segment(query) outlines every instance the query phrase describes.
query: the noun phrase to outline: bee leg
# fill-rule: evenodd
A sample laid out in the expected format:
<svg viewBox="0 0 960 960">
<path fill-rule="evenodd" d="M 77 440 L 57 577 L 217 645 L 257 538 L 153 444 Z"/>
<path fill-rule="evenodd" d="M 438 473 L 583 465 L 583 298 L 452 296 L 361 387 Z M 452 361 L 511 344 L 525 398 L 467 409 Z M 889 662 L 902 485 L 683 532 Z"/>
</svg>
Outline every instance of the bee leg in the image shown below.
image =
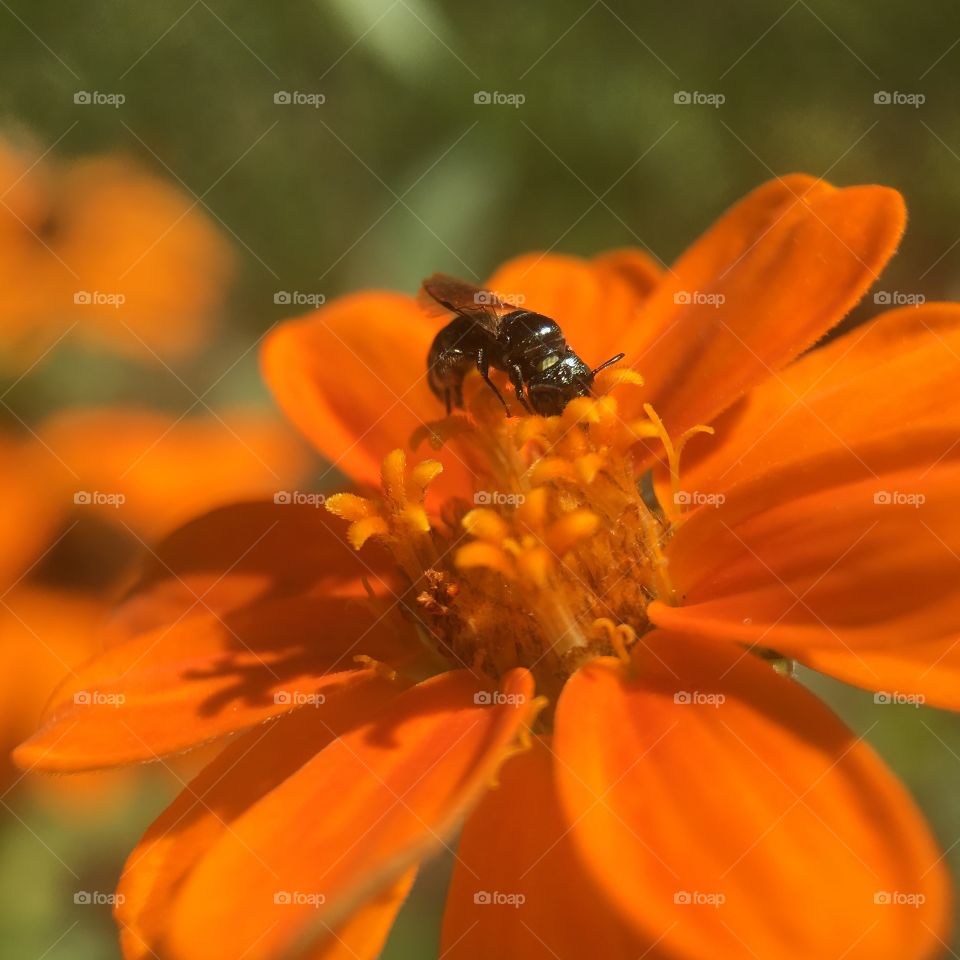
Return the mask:
<svg viewBox="0 0 960 960">
<path fill-rule="evenodd" d="M 524 392 L 524 386 L 520 366 L 515 364 L 510 368 L 509 377 L 514 388 L 517 399 L 528 413 L 532 411 Z"/>
<path fill-rule="evenodd" d="M 444 397 L 446 408 L 446 412 L 447 416 L 450 416 L 452 412 L 452 408 L 451 391 L 449 387 L 444 389 Z"/>
<path fill-rule="evenodd" d="M 482 378 L 498 398 L 503 406 L 506 413 L 509 417 L 509 409 L 503 397 L 498 389 L 489 376 L 489 363 L 486 355 L 486 351 L 482 347 L 477 350 L 476 366 Z"/>
</svg>

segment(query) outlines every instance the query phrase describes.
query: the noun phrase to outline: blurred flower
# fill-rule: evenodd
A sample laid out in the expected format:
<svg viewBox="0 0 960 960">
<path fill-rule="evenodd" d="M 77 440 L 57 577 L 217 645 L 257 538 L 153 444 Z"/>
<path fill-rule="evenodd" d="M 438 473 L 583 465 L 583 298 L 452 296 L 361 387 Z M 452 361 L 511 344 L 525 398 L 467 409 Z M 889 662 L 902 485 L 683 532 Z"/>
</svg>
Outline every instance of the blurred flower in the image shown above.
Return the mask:
<svg viewBox="0 0 960 960">
<path fill-rule="evenodd" d="M 4 505 L 0 517 L 0 583 L 4 588 L 16 582 L 47 546 L 58 526 L 62 510 L 58 484 L 47 468 L 49 455 L 37 444 L 23 443 L 19 439 L 0 433 L 0 501 Z"/>
<path fill-rule="evenodd" d="M 286 491 L 306 474 L 310 459 L 302 441 L 271 413 L 242 408 L 214 411 L 209 416 L 179 416 L 136 408 L 73 409 L 54 416 L 40 426 L 37 435 L 50 452 L 47 469 L 58 473 L 69 494 L 63 505 L 129 528 L 142 538 L 155 539 L 197 514 L 223 503 Z"/>
<path fill-rule="evenodd" d="M 99 628 L 116 593 L 127 578 L 134 558 L 146 549 L 146 543 L 194 515 L 239 498 L 261 496 L 294 485 L 306 474 L 309 460 L 304 444 L 270 414 L 252 410 L 228 410 L 204 417 L 180 417 L 143 410 L 102 408 L 62 412 L 39 425 L 35 438 L 0 436 L 3 464 L 0 480 L 4 506 L 0 556 L 0 674 L 5 678 L 0 715 L 0 742 L 5 754 L 35 726 L 53 687 L 101 649 Z M 0 784 L 10 783 L 13 768 L 0 768 Z"/>
<path fill-rule="evenodd" d="M 69 333 L 135 358 L 150 361 L 185 355 L 204 344 L 223 295 L 231 261 L 227 245 L 193 199 L 124 158 L 108 156 L 71 162 L 51 162 L 8 144 L 0 143 L 0 276 L 5 295 L 0 312 L 0 341 L 6 349 L 35 356 Z"/>
<path fill-rule="evenodd" d="M 900 196 L 880 187 L 837 188 L 796 175 L 761 187 L 722 217 L 664 276 L 636 251 L 589 261 L 539 254 L 507 263 L 488 285 L 556 319 L 588 363 L 625 350 L 634 369 L 608 370 L 597 379 L 598 396 L 573 400 L 559 417 L 504 417 L 498 401 L 476 377 L 466 383 L 466 411 L 439 420 L 423 364 L 435 328 L 408 296 L 369 293 L 346 298 L 272 335 L 264 351 L 265 372 L 282 405 L 327 456 L 363 486 L 325 501 L 349 526 L 343 531 L 311 501 L 225 507 L 169 536 L 115 622 L 109 649 L 58 690 L 41 730 L 16 753 L 21 764 L 64 773 L 152 759 L 230 734 L 236 736 L 151 827 L 126 864 L 117 914 L 126 958 L 376 957 L 419 862 L 464 823 L 445 914 L 443 956 L 472 958 L 577 956 L 922 958 L 934 955 L 948 927 L 949 883 L 937 847 L 913 802 L 866 744 L 783 670 L 792 658 L 873 690 L 895 690 L 955 709 L 959 607 L 951 556 L 960 551 L 958 393 L 960 306 L 939 304 L 891 312 L 799 359 L 862 295 L 893 251 L 905 221 Z M 438 457 L 410 464 L 402 445 L 432 441 Z"/>
</svg>

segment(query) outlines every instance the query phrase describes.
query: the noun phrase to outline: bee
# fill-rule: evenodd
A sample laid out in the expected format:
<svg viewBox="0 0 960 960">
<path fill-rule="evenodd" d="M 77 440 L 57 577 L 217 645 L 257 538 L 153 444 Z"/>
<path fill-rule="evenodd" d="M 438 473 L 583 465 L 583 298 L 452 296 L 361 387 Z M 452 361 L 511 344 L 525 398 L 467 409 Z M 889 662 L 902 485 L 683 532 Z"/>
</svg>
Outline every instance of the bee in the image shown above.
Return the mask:
<svg viewBox="0 0 960 960">
<path fill-rule="evenodd" d="M 454 406 L 463 407 L 462 383 L 470 370 L 477 370 L 510 415 L 506 401 L 490 377 L 490 368 L 505 372 L 509 378 L 518 401 L 526 411 L 548 416 L 559 414 L 572 399 L 590 395 L 595 374 L 624 358 L 622 352 L 592 370 L 569 346 L 558 324 L 551 318 L 513 305 L 491 292 L 444 274 L 436 273 L 422 282 L 421 303 L 432 313 L 439 307 L 455 315 L 436 335 L 427 358 L 428 380 L 432 393 L 445 402 L 448 415 Z"/>
</svg>

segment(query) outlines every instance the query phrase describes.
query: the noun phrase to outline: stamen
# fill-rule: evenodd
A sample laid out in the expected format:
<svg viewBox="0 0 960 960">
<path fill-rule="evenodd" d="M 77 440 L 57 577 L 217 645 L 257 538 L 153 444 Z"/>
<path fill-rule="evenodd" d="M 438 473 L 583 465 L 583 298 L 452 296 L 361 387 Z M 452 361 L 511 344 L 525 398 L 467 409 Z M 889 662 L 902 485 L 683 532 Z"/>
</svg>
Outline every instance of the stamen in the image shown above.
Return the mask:
<svg viewBox="0 0 960 960">
<path fill-rule="evenodd" d="M 668 504 L 661 504 L 666 514 L 675 522 L 678 518 L 680 513 L 676 507 L 680 500 L 680 457 L 684 447 L 690 438 L 699 433 L 715 434 L 714 427 L 698 424 L 684 432 L 675 445 L 672 441 L 661 418 L 657 414 L 651 404 L 645 402 L 644 410 L 656 429 L 656 434 L 663 444 L 668 460 L 672 495 Z"/>
<path fill-rule="evenodd" d="M 501 403 L 479 376 L 468 377 L 464 385 L 466 413 L 458 413 L 416 431 L 413 443 L 450 444 L 475 473 L 475 490 L 487 499 L 472 509 L 460 498 L 444 503 L 439 518 L 425 508 L 426 493 L 443 468 L 437 460 L 425 460 L 409 468 L 402 449 L 387 454 L 381 472 L 383 495 L 377 499 L 342 493 L 327 499 L 328 510 L 350 522 L 348 538 L 356 549 L 372 537 L 386 543 L 407 580 L 405 609 L 434 655 L 497 678 L 519 664 L 534 671 L 538 688 L 553 701 L 569 675 L 586 660 L 599 655 L 614 655 L 627 664 L 640 635 L 650 628 L 645 611 L 653 598 L 675 604 L 665 547 L 679 519 L 673 503 L 647 504 L 637 480 L 639 441 L 659 440 L 663 444 L 673 492 L 680 491 L 680 457 L 690 437 L 713 429 L 700 424 L 673 439 L 651 405 L 644 405 L 645 418 L 624 421 L 613 389 L 643 384 L 634 371 L 610 368 L 598 374 L 602 395 L 574 398 L 558 417 L 505 416 Z"/>
<path fill-rule="evenodd" d="M 546 696 L 538 696 L 531 699 L 527 707 L 527 714 L 526 721 L 518 733 L 515 742 L 504 748 L 498 765 L 491 776 L 488 786 L 493 789 L 500 787 L 499 773 L 505 763 L 514 756 L 524 753 L 530 750 L 532 746 L 532 731 L 538 717 L 550 702 Z"/>
<path fill-rule="evenodd" d="M 625 665 L 629 665 L 631 661 L 629 650 L 637 641 L 636 631 L 628 624 L 615 624 L 610 618 L 599 618 L 592 623 L 594 628 L 602 633 L 613 648 L 617 655 Z"/>
</svg>

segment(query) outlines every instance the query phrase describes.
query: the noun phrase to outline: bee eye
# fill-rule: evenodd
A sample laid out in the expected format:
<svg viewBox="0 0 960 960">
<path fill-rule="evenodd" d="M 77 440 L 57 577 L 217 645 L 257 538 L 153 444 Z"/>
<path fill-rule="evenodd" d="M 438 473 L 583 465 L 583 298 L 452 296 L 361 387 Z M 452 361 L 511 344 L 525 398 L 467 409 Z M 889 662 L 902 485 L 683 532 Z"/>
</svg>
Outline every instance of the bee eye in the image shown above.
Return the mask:
<svg viewBox="0 0 960 960">
<path fill-rule="evenodd" d="M 559 356 L 555 354 L 551 354 L 538 363 L 536 369 L 540 372 L 544 372 L 557 364 L 560 360 Z"/>
</svg>

